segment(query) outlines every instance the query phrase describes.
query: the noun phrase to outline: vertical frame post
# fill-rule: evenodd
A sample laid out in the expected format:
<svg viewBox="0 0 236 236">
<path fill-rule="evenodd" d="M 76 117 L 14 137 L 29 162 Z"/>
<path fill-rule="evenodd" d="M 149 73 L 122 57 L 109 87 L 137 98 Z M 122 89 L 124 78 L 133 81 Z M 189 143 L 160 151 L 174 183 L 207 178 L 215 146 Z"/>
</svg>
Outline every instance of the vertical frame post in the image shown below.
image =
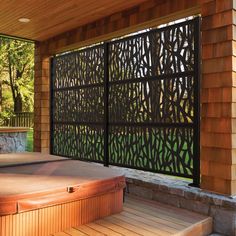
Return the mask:
<svg viewBox="0 0 236 236">
<path fill-rule="evenodd" d="M 108 59 L 109 51 L 109 45 L 106 41 L 104 44 L 104 166 L 109 166 L 109 154 L 108 145 L 109 139 L 108 141 L 109 129 L 109 61 L 108 63 L 109 57 Z"/>
<path fill-rule="evenodd" d="M 53 87 L 53 83 L 55 74 L 54 71 L 55 67 L 54 63 L 55 65 L 55 57 L 52 57 L 50 60 L 50 154 L 53 154 L 53 140 L 54 142 L 53 137 L 54 130 L 53 115 L 53 100 L 54 96 L 53 91 L 54 91 Z"/>
<path fill-rule="evenodd" d="M 195 70 L 194 79 L 194 138 L 193 151 L 194 155 L 193 164 L 193 181 L 192 186 L 199 187 L 200 183 L 200 90 L 201 68 L 201 64 L 200 60 L 201 56 L 201 50 L 200 37 L 201 33 L 200 28 L 201 19 L 202 18 L 198 17 L 194 20 L 194 52 L 195 50 L 194 59 L 194 72 Z"/>
</svg>

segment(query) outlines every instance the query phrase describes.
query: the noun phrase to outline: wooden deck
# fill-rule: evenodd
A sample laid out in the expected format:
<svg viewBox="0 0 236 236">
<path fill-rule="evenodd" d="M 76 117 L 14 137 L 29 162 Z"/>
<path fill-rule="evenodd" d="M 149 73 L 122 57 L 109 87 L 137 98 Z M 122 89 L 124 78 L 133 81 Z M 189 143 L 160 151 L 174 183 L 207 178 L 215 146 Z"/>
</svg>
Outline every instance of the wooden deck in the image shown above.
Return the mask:
<svg viewBox="0 0 236 236">
<path fill-rule="evenodd" d="M 129 196 L 125 198 L 124 209 L 120 214 L 113 215 L 82 226 L 72 228 L 56 234 L 54 236 L 104 236 L 104 235 L 111 236 L 141 236 L 139 235 L 148 236 L 167 236 L 171 235 L 182 236 L 194 236 L 209 235 L 212 231 L 212 218 L 204 216 L 181 209 L 151 201 Z"/>
</svg>

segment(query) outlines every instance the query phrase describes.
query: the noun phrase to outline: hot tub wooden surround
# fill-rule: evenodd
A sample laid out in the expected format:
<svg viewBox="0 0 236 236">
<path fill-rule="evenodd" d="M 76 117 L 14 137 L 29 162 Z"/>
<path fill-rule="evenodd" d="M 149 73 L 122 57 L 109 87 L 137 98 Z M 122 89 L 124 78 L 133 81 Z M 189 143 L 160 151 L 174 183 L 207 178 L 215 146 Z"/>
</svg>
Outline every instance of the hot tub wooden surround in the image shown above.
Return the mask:
<svg viewBox="0 0 236 236">
<path fill-rule="evenodd" d="M 0 156 L 0 236 L 45 236 L 73 227 L 88 223 L 93 221 L 122 211 L 123 203 L 123 189 L 125 186 L 125 179 L 123 175 L 118 172 L 105 167 L 79 161 L 75 161 L 59 157 L 34 153 L 23 153 L 19 154 L 4 154 Z"/>
</svg>

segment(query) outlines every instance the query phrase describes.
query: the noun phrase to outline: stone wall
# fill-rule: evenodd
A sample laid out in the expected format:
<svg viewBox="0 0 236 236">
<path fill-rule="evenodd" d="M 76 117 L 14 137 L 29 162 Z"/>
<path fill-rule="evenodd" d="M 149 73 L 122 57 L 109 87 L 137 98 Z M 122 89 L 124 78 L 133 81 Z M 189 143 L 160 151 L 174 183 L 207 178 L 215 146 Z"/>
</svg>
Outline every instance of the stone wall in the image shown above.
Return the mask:
<svg viewBox="0 0 236 236">
<path fill-rule="evenodd" d="M 0 133 L 0 154 L 6 153 L 19 152 L 23 152 L 26 150 L 26 146 L 27 132 L 9 132 L 11 133 L 5 132 L 7 133 Z"/>
</svg>

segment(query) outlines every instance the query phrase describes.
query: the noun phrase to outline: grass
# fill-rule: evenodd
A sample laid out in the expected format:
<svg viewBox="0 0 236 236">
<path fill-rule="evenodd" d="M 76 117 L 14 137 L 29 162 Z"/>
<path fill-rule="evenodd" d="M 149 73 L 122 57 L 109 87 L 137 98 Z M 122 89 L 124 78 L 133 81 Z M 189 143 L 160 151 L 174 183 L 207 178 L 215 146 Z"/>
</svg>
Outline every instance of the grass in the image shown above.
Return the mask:
<svg viewBox="0 0 236 236">
<path fill-rule="evenodd" d="M 27 144 L 26 151 L 31 152 L 33 152 L 33 129 L 29 129 L 31 130 L 27 133 Z M 188 181 L 191 179 L 183 177 L 179 177 L 175 176 L 175 178 L 184 180 L 188 180 Z M 183 146 L 186 147 L 186 145 Z"/>
<path fill-rule="evenodd" d="M 31 130 L 27 133 L 27 142 L 26 151 L 31 152 L 33 151 L 33 129 L 29 129 Z"/>
<path fill-rule="evenodd" d="M 156 172 L 162 170 L 171 173 L 175 172 L 181 174 L 192 175 L 193 161 L 192 155 L 188 149 L 192 149 L 192 145 L 190 144 L 179 135 L 175 134 L 171 136 L 167 135 L 163 132 L 161 132 L 155 135 L 151 133 L 151 134 L 144 133 L 144 135 L 137 132 L 137 135 L 118 133 L 110 136 L 112 141 L 109 147 L 110 160 L 109 161 L 111 165 L 131 166 L 135 168 L 147 169 Z M 70 131 L 64 133 L 60 132 L 55 135 L 55 146 L 54 153 L 62 156 L 67 155 L 72 158 L 79 158 L 87 160 L 103 161 L 104 156 L 102 151 L 103 147 L 103 135 L 97 136 L 87 135 L 83 132 L 78 134 L 69 130 Z M 165 143 L 165 139 L 169 140 Z M 151 159 L 155 157 L 155 160 Z"/>
</svg>

